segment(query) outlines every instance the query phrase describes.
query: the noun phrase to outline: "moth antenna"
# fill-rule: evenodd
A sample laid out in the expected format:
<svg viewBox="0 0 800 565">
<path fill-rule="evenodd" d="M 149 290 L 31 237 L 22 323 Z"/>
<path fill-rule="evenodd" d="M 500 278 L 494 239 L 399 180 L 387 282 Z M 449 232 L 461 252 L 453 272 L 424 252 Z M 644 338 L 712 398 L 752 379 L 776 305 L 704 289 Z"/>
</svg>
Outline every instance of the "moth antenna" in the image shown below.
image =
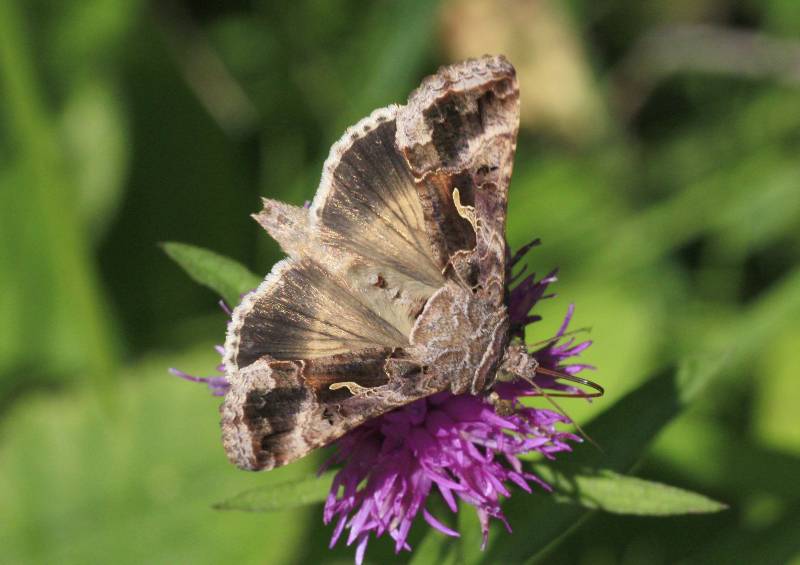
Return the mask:
<svg viewBox="0 0 800 565">
<path fill-rule="evenodd" d="M 594 389 L 595 392 L 589 393 L 581 392 L 576 394 L 572 393 L 555 393 L 550 395 L 553 397 L 578 398 L 596 398 L 604 395 L 604 388 L 599 384 L 587 379 L 549 369 L 539 366 L 534 372 L 560 379 L 562 379 Z"/>
<path fill-rule="evenodd" d="M 529 384 L 547 400 L 556 410 L 560 414 L 569 420 L 575 427 L 579 434 L 583 438 L 601 452 L 603 452 L 603 450 L 597 442 L 575 421 L 566 413 L 566 411 L 551 397 L 554 396 L 549 394 L 537 384 L 531 378 L 526 375 L 516 375 Z"/>
<path fill-rule="evenodd" d="M 553 398 L 558 397 L 597 397 L 604 394 L 604 389 L 599 385 L 589 380 L 541 367 L 536 359 L 528 354 L 523 346 L 511 346 L 506 351 L 501 369 L 523 380 L 529 384 L 547 400 L 556 410 L 560 414 L 572 422 L 581 436 L 602 452 L 602 448 L 586 433 L 578 423 L 573 421 L 566 412 Z M 548 393 L 531 378 L 538 373 L 563 379 L 592 388 L 596 391 L 591 394 L 582 394 Z"/>
</svg>

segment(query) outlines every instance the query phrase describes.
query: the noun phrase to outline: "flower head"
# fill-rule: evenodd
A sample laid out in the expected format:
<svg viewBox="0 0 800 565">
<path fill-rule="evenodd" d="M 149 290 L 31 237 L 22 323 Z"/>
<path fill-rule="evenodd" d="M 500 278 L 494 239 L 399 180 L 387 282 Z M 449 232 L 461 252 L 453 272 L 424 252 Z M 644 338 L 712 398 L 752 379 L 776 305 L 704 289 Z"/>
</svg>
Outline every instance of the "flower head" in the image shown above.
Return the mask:
<svg viewBox="0 0 800 565">
<path fill-rule="evenodd" d="M 571 449 L 566 441 L 579 439 L 571 433 L 555 431 L 555 423 L 568 421 L 565 417 L 552 411 L 528 408 L 515 403 L 515 412 L 510 415 L 499 415 L 491 404 L 480 397 L 443 392 L 413 403 L 367 423 L 339 441 L 334 461 L 345 463 L 335 478 L 324 511 L 324 522 L 337 522 L 330 545 L 336 544 L 345 528 L 349 529 L 347 544 L 357 543 L 356 562 L 360 564 L 370 535 L 380 536 L 387 533 L 394 539 L 396 552 L 408 548 L 407 537 L 413 521 L 420 512 L 431 526 L 447 535 L 459 535 L 434 517 L 426 507 L 427 498 L 437 491 L 451 510 L 457 512 L 457 498 L 475 507 L 483 529 L 483 546 L 487 542 L 490 517 L 500 520 L 510 529 L 500 506 L 500 497 L 510 497 L 509 482 L 531 493 L 531 483 L 549 489 L 538 477 L 524 470 L 517 455 L 537 451 L 548 457 L 557 452 Z M 515 402 L 515 397 L 504 397 Z"/>
</svg>

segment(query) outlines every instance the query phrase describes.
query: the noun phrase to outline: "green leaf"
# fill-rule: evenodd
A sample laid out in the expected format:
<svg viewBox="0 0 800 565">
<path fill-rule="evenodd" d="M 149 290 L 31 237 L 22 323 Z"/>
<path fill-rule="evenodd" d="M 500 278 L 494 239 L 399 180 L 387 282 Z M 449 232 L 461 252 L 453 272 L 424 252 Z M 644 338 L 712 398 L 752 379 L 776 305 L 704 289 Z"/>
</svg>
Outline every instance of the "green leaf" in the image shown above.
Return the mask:
<svg viewBox="0 0 800 565">
<path fill-rule="evenodd" d="M 200 247 L 174 242 L 166 242 L 161 245 L 167 255 L 179 264 L 193 280 L 215 291 L 230 305 L 239 304 L 241 295 L 251 291 L 259 285 L 262 279 L 236 261 Z"/>
<path fill-rule="evenodd" d="M 312 476 L 283 483 L 266 485 L 244 491 L 231 498 L 214 505 L 215 510 L 235 510 L 253 512 L 269 512 L 296 508 L 324 501 L 330 490 L 333 477 L 336 473 L 332 471 L 319 476 Z"/>
<path fill-rule="evenodd" d="M 556 501 L 574 504 L 591 509 L 597 509 L 612 513 L 654 516 L 663 516 L 718 512 L 728 507 L 703 495 L 675 487 L 634 477 L 623 475 L 607 469 L 601 469 L 573 474 L 559 473 L 549 466 L 535 465 L 534 472 L 554 488 L 554 497 Z"/>
</svg>

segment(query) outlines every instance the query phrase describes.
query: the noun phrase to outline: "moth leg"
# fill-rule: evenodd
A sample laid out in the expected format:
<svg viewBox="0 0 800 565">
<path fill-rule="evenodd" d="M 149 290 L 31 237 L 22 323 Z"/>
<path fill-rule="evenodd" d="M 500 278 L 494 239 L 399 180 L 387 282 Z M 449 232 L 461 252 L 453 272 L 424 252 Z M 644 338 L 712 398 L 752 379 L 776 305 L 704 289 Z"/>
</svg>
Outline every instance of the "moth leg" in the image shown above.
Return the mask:
<svg viewBox="0 0 800 565">
<path fill-rule="evenodd" d="M 460 197 L 460 193 L 458 188 L 454 188 L 452 195 L 455 207 L 458 214 L 472 225 L 474 231 L 477 233 L 478 229 L 479 221 L 476 214 L 474 206 L 462 205 Z"/>
</svg>

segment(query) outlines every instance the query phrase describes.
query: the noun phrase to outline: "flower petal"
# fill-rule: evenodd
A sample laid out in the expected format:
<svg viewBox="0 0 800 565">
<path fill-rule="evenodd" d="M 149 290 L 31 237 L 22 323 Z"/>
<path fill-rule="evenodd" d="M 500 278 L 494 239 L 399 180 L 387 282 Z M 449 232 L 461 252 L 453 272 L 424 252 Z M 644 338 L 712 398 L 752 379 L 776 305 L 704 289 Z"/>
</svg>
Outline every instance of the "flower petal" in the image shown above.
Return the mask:
<svg viewBox="0 0 800 565">
<path fill-rule="evenodd" d="M 423 516 L 427 523 L 437 530 L 449 536 L 454 537 L 460 537 L 460 533 L 449 528 L 436 519 L 434 516 L 429 513 L 427 509 L 423 509 Z"/>
</svg>

